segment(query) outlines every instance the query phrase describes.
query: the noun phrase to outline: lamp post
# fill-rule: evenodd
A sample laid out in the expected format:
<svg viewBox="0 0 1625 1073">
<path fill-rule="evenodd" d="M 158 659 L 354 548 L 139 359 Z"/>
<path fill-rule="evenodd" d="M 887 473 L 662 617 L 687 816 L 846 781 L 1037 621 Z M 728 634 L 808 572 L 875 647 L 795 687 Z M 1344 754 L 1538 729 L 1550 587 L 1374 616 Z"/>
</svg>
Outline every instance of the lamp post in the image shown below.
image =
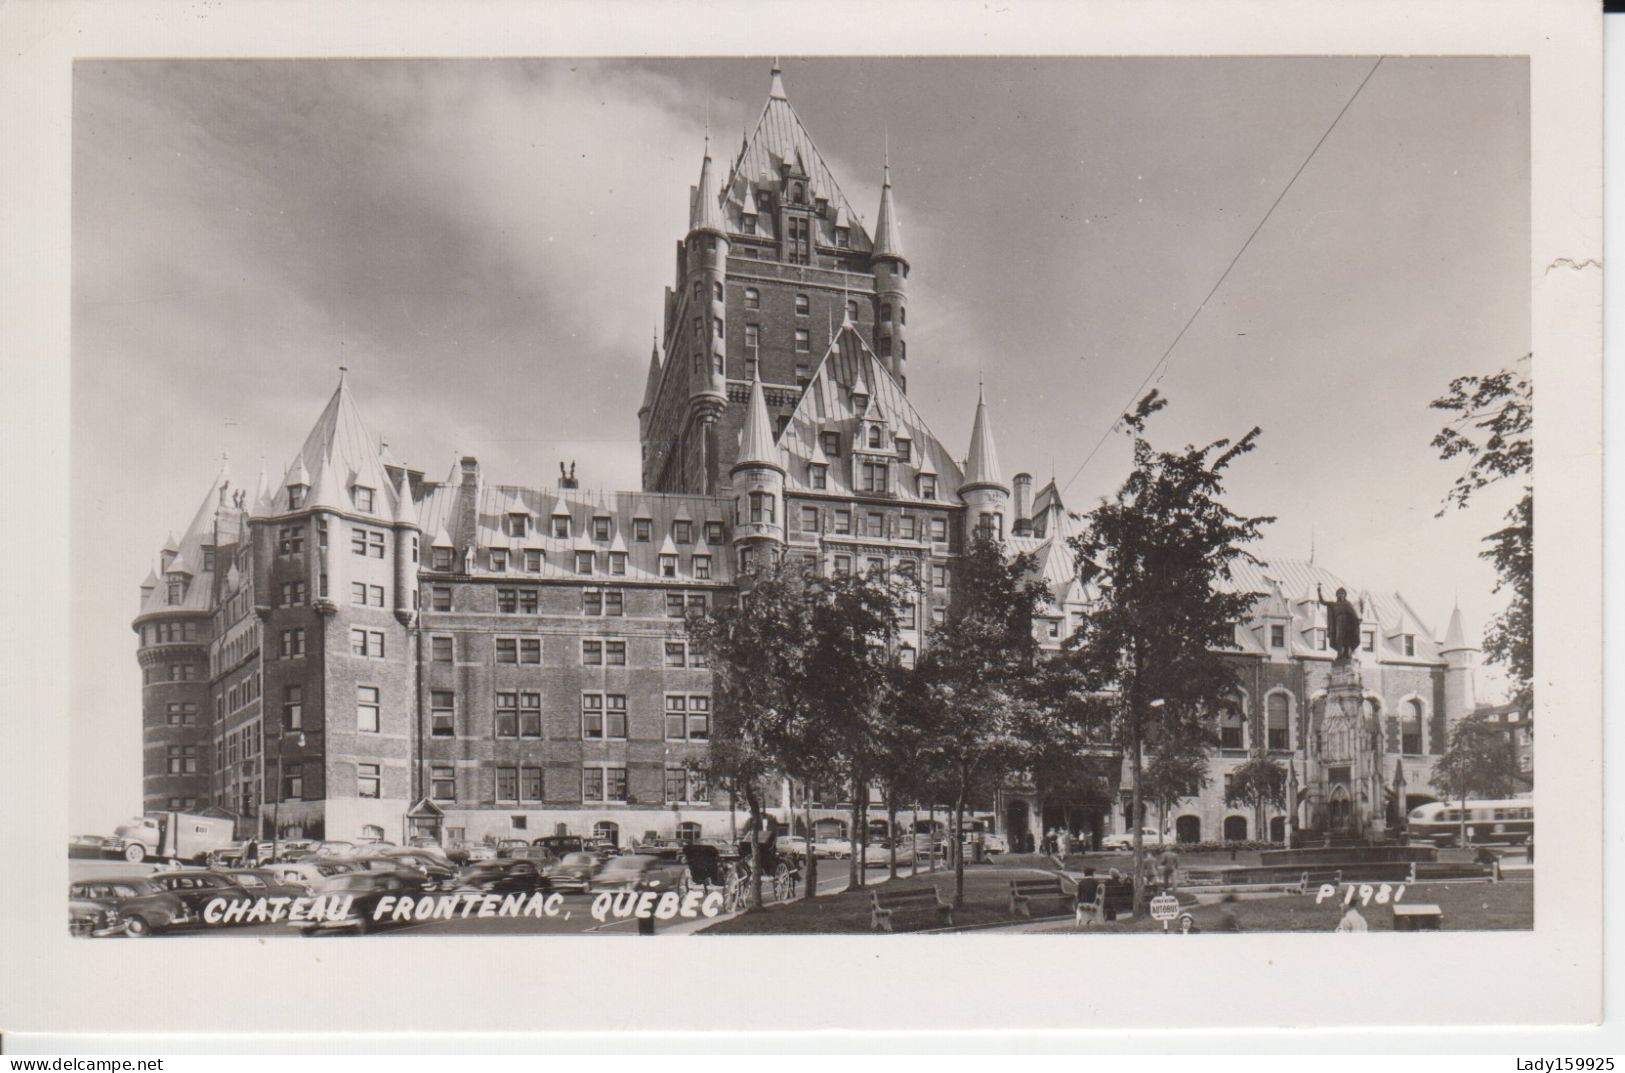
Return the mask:
<svg viewBox="0 0 1625 1073">
<path fill-rule="evenodd" d="M 280 803 L 284 795 L 284 788 L 282 783 L 285 747 L 290 735 L 284 730 L 278 736 L 278 748 L 277 752 L 278 772 L 274 788 L 276 795 L 273 805 L 273 817 L 272 860 L 276 859 L 279 853 L 280 822 Z M 302 731 L 292 735 L 296 740 L 296 745 L 302 749 L 305 744 L 305 736 Z"/>
</svg>

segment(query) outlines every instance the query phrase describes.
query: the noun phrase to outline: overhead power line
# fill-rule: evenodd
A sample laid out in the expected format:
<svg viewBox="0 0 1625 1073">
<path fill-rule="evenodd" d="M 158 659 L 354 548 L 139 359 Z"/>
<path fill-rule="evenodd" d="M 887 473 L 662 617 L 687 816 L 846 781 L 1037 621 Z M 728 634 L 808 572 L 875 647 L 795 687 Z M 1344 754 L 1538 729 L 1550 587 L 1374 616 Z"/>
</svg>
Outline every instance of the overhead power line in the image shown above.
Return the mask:
<svg viewBox="0 0 1625 1073">
<path fill-rule="evenodd" d="M 1371 79 L 1384 58 L 1379 56 L 1370 70 L 1312 148 L 1274 201 L 1222 272 L 1215 283 L 1167 348 L 1131 394 L 1061 491 L 1063 494 L 1089 464 L 1121 421 L 1121 417 L 1165 366 L 1174 350 L 1225 280 L 1313 158 Z"/>
</svg>

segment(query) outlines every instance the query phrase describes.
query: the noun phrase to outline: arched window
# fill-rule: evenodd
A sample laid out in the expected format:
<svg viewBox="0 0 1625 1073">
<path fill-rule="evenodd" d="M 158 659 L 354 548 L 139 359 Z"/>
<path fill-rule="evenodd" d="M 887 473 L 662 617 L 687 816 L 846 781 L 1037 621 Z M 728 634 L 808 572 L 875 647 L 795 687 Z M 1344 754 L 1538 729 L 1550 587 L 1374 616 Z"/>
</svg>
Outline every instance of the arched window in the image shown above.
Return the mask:
<svg viewBox="0 0 1625 1073">
<path fill-rule="evenodd" d="M 868 431 L 868 447 L 879 449 L 882 445 L 882 434 L 881 429 L 877 426 L 871 426 Z"/>
<path fill-rule="evenodd" d="M 745 288 L 744 295 L 744 307 L 748 310 L 760 309 L 760 293 L 758 289 L 753 287 Z"/>
<path fill-rule="evenodd" d="M 1222 749 L 1240 750 L 1246 748 L 1244 715 L 1238 698 L 1234 700 L 1222 710 L 1220 718 L 1220 745 Z"/>
<path fill-rule="evenodd" d="M 1290 748 L 1290 703 L 1286 694 L 1277 692 L 1269 695 L 1266 701 L 1267 735 L 1267 747 L 1272 750 L 1285 750 Z"/>
<path fill-rule="evenodd" d="M 803 203 L 805 195 L 803 184 L 799 182 L 796 182 L 791 184 L 791 202 L 798 204 Z"/>
<path fill-rule="evenodd" d="M 1402 706 L 1401 741 L 1401 751 L 1406 754 L 1419 754 L 1423 753 L 1425 712 L 1422 702 L 1414 697 L 1405 701 Z"/>
<path fill-rule="evenodd" d="M 881 305 L 881 320 L 888 321 L 892 319 L 892 306 L 889 302 Z"/>
<path fill-rule="evenodd" d="M 724 301 L 724 291 L 721 282 L 713 282 L 713 300 L 719 302 Z"/>
<path fill-rule="evenodd" d="M 611 821 L 599 821 L 594 824 L 593 831 L 593 839 L 600 841 L 605 841 L 618 846 L 618 824 Z"/>
<path fill-rule="evenodd" d="M 1230 842 L 1245 841 L 1248 836 L 1248 822 L 1246 818 L 1241 816 L 1228 816 L 1223 823 L 1223 839 Z"/>
<path fill-rule="evenodd" d="M 1201 823 L 1199 817 L 1192 815 L 1184 815 L 1177 818 L 1175 822 L 1175 832 L 1176 842 L 1190 844 L 1201 842 Z"/>
<path fill-rule="evenodd" d="M 676 837 L 678 842 L 685 844 L 693 843 L 701 837 L 701 826 L 698 822 L 687 821 L 677 824 Z"/>
<path fill-rule="evenodd" d="M 1272 818 L 1269 822 L 1269 839 L 1273 842 L 1285 842 L 1285 816 L 1278 816 Z"/>
<path fill-rule="evenodd" d="M 807 294 L 796 294 L 794 300 L 794 307 L 796 315 L 801 316 L 805 316 L 809 315 L 810 309 L 810 302 Z"/>
<path fill-rule="evenodd" d="M 848 316 L 855 320 L 859 318 L 859 309 L 857 301 L 849 299 L 846 303 L 846 308 Z"/>
</svg>

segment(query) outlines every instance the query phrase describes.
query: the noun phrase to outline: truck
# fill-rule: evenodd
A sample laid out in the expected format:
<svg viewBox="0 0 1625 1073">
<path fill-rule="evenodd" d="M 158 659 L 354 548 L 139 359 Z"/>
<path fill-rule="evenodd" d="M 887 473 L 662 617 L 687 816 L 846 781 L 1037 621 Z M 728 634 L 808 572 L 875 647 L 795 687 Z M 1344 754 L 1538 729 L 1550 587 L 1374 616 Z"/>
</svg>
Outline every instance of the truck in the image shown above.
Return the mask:
<svg viewBox="0 0 1625 1073">
<path fill-rule="evenodd" d="M 139 862 L 151 858 L 205 862 L 211 851 L 228 848 L 234 845 L 234 821 L 230 818 L 171 811 L 153 811 L 115 828 L 114 836 L 124 859 L 131 862 Z"/>
</svg>

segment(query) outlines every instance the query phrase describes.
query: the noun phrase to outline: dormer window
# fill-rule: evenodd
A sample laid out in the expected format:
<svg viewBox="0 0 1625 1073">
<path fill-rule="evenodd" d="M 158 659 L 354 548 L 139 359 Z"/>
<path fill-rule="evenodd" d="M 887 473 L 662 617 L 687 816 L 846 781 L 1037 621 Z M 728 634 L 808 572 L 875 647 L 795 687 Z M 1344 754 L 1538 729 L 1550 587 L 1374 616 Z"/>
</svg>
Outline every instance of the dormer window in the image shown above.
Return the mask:
<svg viewBox="0 0 1625 1073">
<path fill-rule="evenodd" d="M 1415 643 L 1416 639 L 1414 634 L 1404 634 L 1402 637 L 1402 650 L 1405 656 L 1413 658 L 1416 654 L 1416 647 Z"/>
<path fill-rule="evenodd" d="M 211 547 L 205 547 L 203 550 L 203 570 L 207 572 L 215 570 L 215 563 L 216 549 Z"/>
<path fill-rule="evenodd" d="M 1286 646 L 1285 641 L 1285 626 L 1282 624 L 1271 624 L 1269 628 L 1270 640 L 1270 647 L 1283 650 Z"/>
<path fill-rule="evenodd" d="M 294 485 L 289 487 L 288 491 L 289 497 L 289 510 L 296 510 L 302 508 L 305 502 L 306 494 L 308 490 L 308 486 L 302 485 Z"/>
<path fill-rule="evenodd" d="M 880 319 L 883 321 L 891 321 L 893 306 L 889 303 L 883 303 L 881 307 Z"/>
<path fill-rule="evenodd" d="M 588 551 L 578 551 L 575 555 L 575 572 L 579 575 L 590 575 L 594 572 L 595 558 L 595 553 Z"/>
<path fill-rule="evenodd" d="M 801 204 L 805 202 L 805 186 L 800 182 L 793 182 L 790 187 L 790 199 L 792 203 Z"/>
<path fill-rule="evenodd" d="M 639 518 L 634 520 L 634 539 L 638 542 L 649 542 L 652 537 L 652 520 L 645 518 Z"/>
<path fill-rule="evenodd" d="M 905 436 L 899 435 L 896 439 L 895 444 L 897 456 L 900 462 L 907 463 L 911 461 L 911 440 Z"/>
<path fill-rule="evenodd" d="M 838 457 L 840 453 L 840 433 L 836 431 L 825 431 L 820 434 L 820 446 L 823 453 L 829 457 Z"/>
<path fill-rule="evenodd" d="M 842 227 L 835 228 L 835 244 L 837 248 L 845 249 L 850 247 L 850 232 L 848 228 Z"/>
<path fill-rule="evenodd" d="M 609 556 L 609 571 L 611 575 L 618 576 L 624 576 L 626 572 L 627 553 L 623 552 L 610 551 Z"/>
<path fill-rule="evenodd" d="M 813 463 L 809 469 L 809 479 L 811 488 L 815 490 L 827 490 L 827 465 L 820 463 Z"/>
<path fill-rule="evenodd" d="M 570 535 L 570 517 L 567 515 L 555 515 L 552 519 L 552 534 L 554 538 L 567 539 Z"/>
<path fill-rule="evenodd" d="M 607 542 L 610 538 L 610 519 L 607 517 L 595 517 L 593 520 L 593 540 L 601 542 Z"/>
<path fill-rule="evenodd" d="M 1375 635 L 1372 629 L 1367 628 L 1361 630 L 1361 650 L 1369 653 L 1375 651 Z"/>
<path fill-rule="evenodd" d="M 352 489 L 353 501 L 359 511 L 370 513 L 374 511 L 374 489 L 363 486 L 356 486 Z"/>
<path fill-rule="evenodd" d="M 746 231 L 751 232 L 755 232 L 757 225 L 757 214 L 747 210 L 741 213 L 742 228 Z"/>
<path fill-rule="evenodd" d="M 692 572 L 695 579 L 700 580 L 708 580 L 711 576 L 711 556 L 697 554 L 692 557 Z"/>
<path fill-rule="evenodd" d="M 692 523 L 687 520 L 677 520 L 672 523 L 671 535 L 675 543 L 682 544 L 692 544 Z"/>
<path fill-rule="evenodd" d="M 704 526 L 705 542 L 713 545 L 720 544 L 723 540 L 725 535 L 723 522 L 718 520 L 707 520 Z"/>
<path fill-rule="evenodd" d="M 867 437 L 868 446 L 872 449 L 881 449 L 883 441 L 883 436 L 881 428 L 876 425 L 871 425 L 868 430 Z"/>
<path fill-rule="evenodd" d="M 521 538 L 527 534 L 528 528 L 528 515 L 516 512 L 507 515 L 507 533 L 510 537 Z"/>
<path fill-rule="evenodd" d="M 171 580 L 168 584 L 168 598 L 167 602 L 172 605 L 176 605 L 183 602 L 185 595 L 185 582 L 178 580 Z"/>
<path fill-rule="evenodd" d="M 848 316 L 855 321 L 859 318 L 859 306 L 856 300 L 849 299 L 846 303 L 846 311 Z"/>
<path fill-rule="evenodd" d="M 453 549 L 446 547 L 436 547 L 432 549 L 431 562 L 432 568 L 436 571 L 451 571 L 453 564 Z"/>
<path fill-rule="evenodd" d="M 767 211 L 771 210 L 772 201 L 770 192 L 765 191 L 758 191 L 756 195 L 756 205 L 759 211 Z"/>
<path fill-rule="evenodd" d="M 936 477 L 932 475 L 921 475 L 918 480 L 919 486 L 919 495 L 924 499 L 935 499 L 937 495 L 937 484 Z"/>
<path fill-rule="evenodd" d="M 660 554 L 659 559 L 659 566 L 660 576 L 664 578 L 676 578 L 677 572 L 678 555 L 673 554 Z"/>
</svg>

